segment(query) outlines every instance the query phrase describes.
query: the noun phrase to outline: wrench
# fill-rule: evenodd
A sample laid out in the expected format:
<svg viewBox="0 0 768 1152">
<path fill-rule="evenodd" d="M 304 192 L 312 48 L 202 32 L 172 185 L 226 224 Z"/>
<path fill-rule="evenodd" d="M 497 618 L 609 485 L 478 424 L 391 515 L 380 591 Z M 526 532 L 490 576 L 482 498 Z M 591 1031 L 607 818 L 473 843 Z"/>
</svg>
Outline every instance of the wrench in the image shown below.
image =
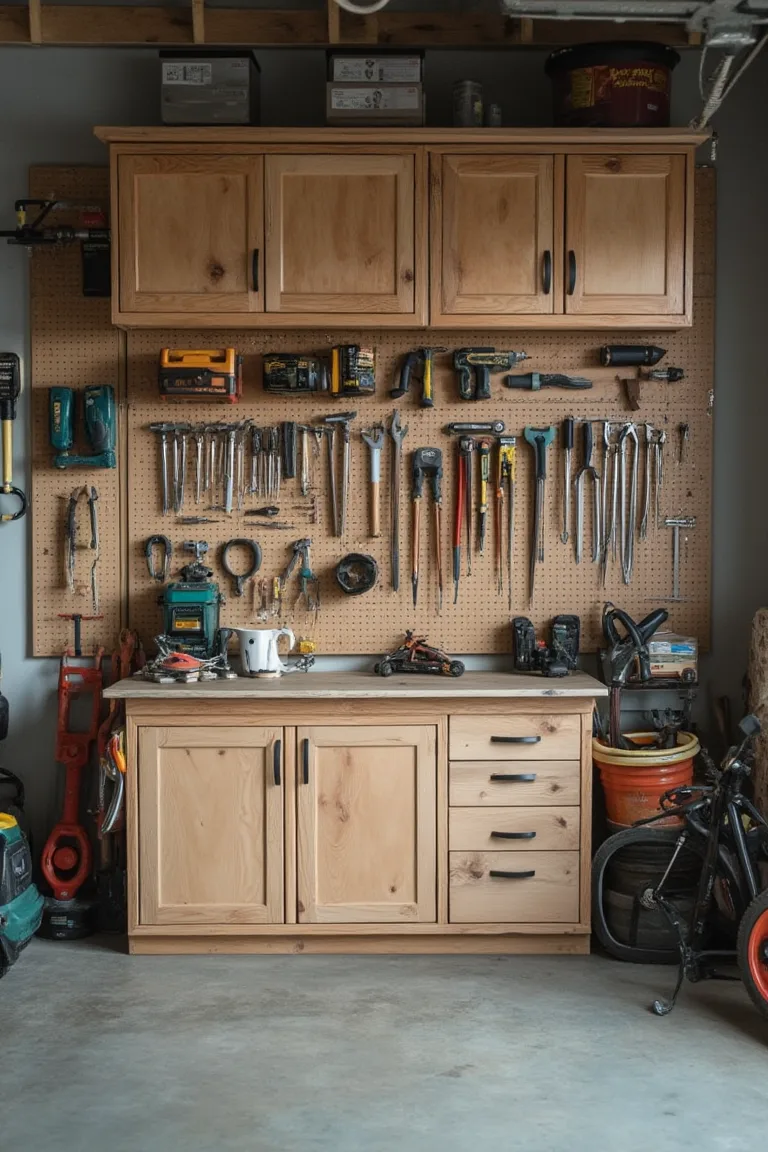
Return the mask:
<svg viewBox="0 0 768 1152">
<path fill-rule="evenodd" d="M 408 426 L 401 427 L 399 410 L 395 409 L 391 418 L 389 432 L 393 442 L 393 450 L 391 460 L 391 489 L 390 534 L 391 577 L 393 591 L 399 590 L 400 570 L 400 557 L 399 553 L 400 537 L 400 496 L 402 465 L 402 448 L 403 442 L 408 432 Z"/>
<path fill-rule="evenodd" d="M 380 536 L 379 495 L 380 488 L 381 452 L 385 442 L 385 433 L 383 425 L 378 424 L 368 430 L 363 430 L 361 434 L 363 440 L 367 445 L 370 451 L 371 519 L 370 536 L 375 538 Z"/>
<path fill-rule="evenodd" d="M 576 516 L 575 561 L 580 564 L 582 556 L 584 512 L 584 486 L 586 477 L 591 477 L 593 482 L 593 527 L 592 562 L 598 562 L 602 552 L 601 536 L 601 477 L 592 464 L 592 452 L 593 448 L 592 425 L 590 419 L 583 422 L 583 437 L 584 441 L 583 464 L 576 477 Z"/>
<path fill-rule="evenodd" d="M 632 459 L 628 515 L 622 519 L 622 572 L 625 585 L 629 584 L 632 577 L 634 558 L 634 537 L 636 529 L 637 513 L 637 491 L 639 444 L 635 423 L 629 423 L 624 445 L 628 439 L 634 442 L 634 450 Z"/>
<path fill-rule="evenodd" d="M 652 456 L 653 450 L 652 446 L 654 429 L 650 423 L 644 423 L 645 437 L 645 460 L 643 506 L 639 532 L 641 541 L 647 537 L 648 522 L 650 509 L 651 489 Z"/>
</svg>

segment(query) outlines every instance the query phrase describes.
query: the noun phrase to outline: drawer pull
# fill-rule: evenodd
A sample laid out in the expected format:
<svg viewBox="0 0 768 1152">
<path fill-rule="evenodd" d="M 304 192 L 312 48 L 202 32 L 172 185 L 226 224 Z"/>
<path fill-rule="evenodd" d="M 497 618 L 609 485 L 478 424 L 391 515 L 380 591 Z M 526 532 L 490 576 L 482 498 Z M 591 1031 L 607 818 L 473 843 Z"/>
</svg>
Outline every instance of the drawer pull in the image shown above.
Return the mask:
<svg viewBox="0 0 768 1152">
<path fill-rule="evenodd" d="M 310 741 L 306 737 L 303 741 L 302 758 L 302 774 L 303 782 L 305 785 L 309 783 L 309 763 Z"/>
<path fill-rule="evenodd" d="M 490 775 L 490 781 L 505 782 L 534 782 L 536 779 L 536 773 L 512 773 L 508 774 L 494 773 Z"/>
<path fill-rule="evenodd" d="M 489 875 L 493 878 L 523 879 L 535 877 L 535 870 L 517 871 L 510 871 L 490 870 Z"/>
<path fill-rule="evenodd" d="M 541 736 L 537 735 L 533 736 L 490 736 L 490 743 L 526 744 L 535 744 L 541 741 Z"/>
<path fill-rule="evenodd" d="M 275 741 L 273 753 L 273 767 L 274 783 L 276 787 L 279 787 L 281 783 L 281 740 L 279 739 Z"/>
<path fill-rule="evenodd" d="M 535 838 L 537 832 L 533 831 L 509 832 L 504 832 L 492 831 L 489 836 L 492 838 L 518 840 L 529 840 Z"/>
</svg>

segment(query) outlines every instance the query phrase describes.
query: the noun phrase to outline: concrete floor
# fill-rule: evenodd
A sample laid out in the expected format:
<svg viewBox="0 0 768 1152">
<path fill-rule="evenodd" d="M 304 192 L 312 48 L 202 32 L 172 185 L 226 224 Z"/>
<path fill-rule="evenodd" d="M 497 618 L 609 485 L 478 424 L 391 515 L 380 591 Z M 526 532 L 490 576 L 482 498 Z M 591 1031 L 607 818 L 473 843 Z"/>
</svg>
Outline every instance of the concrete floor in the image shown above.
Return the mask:
<svg viewBox="0 0 768 1152">
<path fill-rule="evenodd" d="M 596 1152 L 751 1151 L 763 1144 L 768 1107 L 767 1029 L 736 982 L 688 986 L 673 1016 L 661 1021 L 647 1011 L 653 995 L 670 990 L 672 970 L 621 965 L 596 956 L 567 958 L 127 957 L 90 942 L 67 945 L 35 941 L 0 985 L 2 1147 L 44 1152 L 378 1152 L 500 1152 Z"/>
</svg>

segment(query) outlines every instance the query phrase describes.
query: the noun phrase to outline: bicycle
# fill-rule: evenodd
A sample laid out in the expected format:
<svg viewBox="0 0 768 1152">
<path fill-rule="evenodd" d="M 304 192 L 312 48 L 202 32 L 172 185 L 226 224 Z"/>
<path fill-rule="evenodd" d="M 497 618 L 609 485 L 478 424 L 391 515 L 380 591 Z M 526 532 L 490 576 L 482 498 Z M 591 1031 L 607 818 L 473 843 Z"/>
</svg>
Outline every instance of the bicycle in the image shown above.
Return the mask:
<svg viewBox="0 0 768 1152">
<path fill-rule="evenodd" d="M 679 963 L 677 981 L 670 1000 L 654 1000 L 653 1009 L 660 1017 L 672 1012 L 684 979 L 728 978 L 716 971 L 715 962 L 735 959 L 748 994 L 759 1011 L 768 1018 L 768 890 L 763 890 L 758 860 L 761 845 L 768 842 L 768 822 L 741 789 L 751 770 L 746 754 L 761 725 L 754 715 L 748 715 L 740 722 L 741 744 L 729 749 L 719 771 L 707 757 L 710 784 L 685 786 L 662 794 L 659 813 L 609 837 L 594 856 L 592 873 L 593 929 L 610 955 L 640 963 Z M 707 947 L 723 930 L 736 940 L 733 948 Z M 651 827 L 659 821 L 676 820 L 676 827 Z"/>
</svg>

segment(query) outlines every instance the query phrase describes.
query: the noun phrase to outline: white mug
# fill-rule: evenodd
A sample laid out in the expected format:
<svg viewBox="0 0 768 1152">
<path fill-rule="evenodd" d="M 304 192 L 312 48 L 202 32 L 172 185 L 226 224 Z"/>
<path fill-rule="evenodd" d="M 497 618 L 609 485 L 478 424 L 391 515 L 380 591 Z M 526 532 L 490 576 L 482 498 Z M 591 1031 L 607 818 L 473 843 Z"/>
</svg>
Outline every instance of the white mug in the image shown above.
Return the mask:
<svg viewBox="0 0 768 1152">
<path fill-rule="evenodd" d="M 291 649 L 295 643 L 294 634 L 288 627 L 277 629 L 258 628 L 254 629 L 234 629 L 239 639 L 242 668 L 245 674 L 256 677 L 273 678 L 294 670 L 282 663 L 278 651 L 278 638 L 283 635 L 289 637 Z"/>
</svg>

